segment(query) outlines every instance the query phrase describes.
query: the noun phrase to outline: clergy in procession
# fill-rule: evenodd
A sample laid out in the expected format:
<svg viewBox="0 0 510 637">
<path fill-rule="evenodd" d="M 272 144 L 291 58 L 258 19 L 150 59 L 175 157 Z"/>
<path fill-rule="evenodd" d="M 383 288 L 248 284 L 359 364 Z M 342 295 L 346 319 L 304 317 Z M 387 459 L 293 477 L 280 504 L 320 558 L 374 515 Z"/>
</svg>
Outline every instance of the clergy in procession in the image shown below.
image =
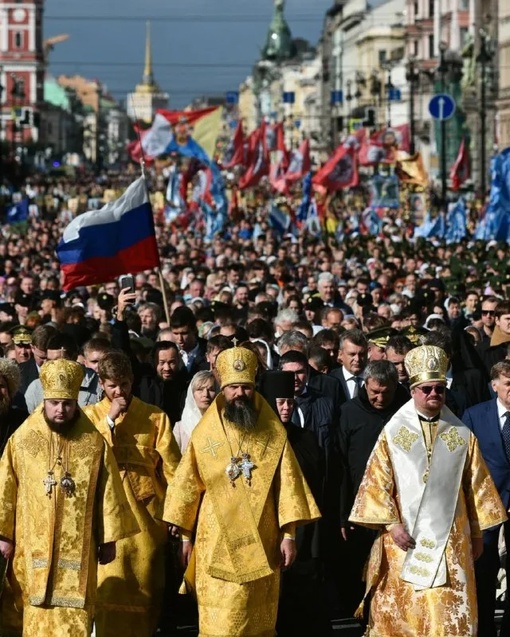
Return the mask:
<svg viewBox="0 0 510 637">
<path fill-rule="evenodd" d="M 98 598 L 95 622 L 97 637 L 152 637 L 157 627 L 165 583 L 165 551 L 168 539 L 168 526 L 160 520 L 168 485 L 180 460 L 180 451 L 173 437 L 169 419 L 163 411 L 132 396 L 133 373 L 129 359 L 122 351 L 110 351 L 99 361 L 98 372 L 104 393 L 103 401 L 86 408 L 85 412 L 111 447 L 118 464 L 126 496 L 140 528 L 140 533 L 117 544 L 117 558 L 114 563 L 100 567 L 98 575 Z"/>
<path fill-rule="evenodd" d="M 411 400 L 399 409 L 384 428 L 370 458 L 350 516 L 350 522 L 380 530 L 371 552 L 367 572 L 367 591 L 371 596 L 368 635 L 372 637 L 477 637 L 477 610 L 474 563 L 483 550 L 482 531 L 502 523 L 507 516 L 479 449 L 476 438 L 462 422 L 444 405 L 448 360 L 444 351 L 438 347 L 425 345 L 413 349 L 406 355 L 405 364 L 410 378 Z"/>
<path fill-rule="evenodd" d="M 9 439 L 0 463 L 0 552 L 3 559 L 9 560 L 8 579 L 8 595 L 2 595 L 2 635 L 21 635 L 21 622 L 23 637 L 58 637 L 65 635 L 76 637 L 88 637 L 91 631 L 97 584 L 97 563 L 106 564 L 114 560 L 116 542 L 137 533 L 139 529 L 126 498 L 115 459 L 103 438 L 76 404 L 83 376 L 83 368 L 77 362 L 62 359 L 44 363 L 40 372 L 44 401 Z M 17 626 L 14 611 L 14 596 L 17 607 L 22 613 Z"/>
<path fill-rule="evenodd" d="M 297 525 L 316 520 L 320 514 L 288 441 L 286 430 L 268 404 L 254 389 L 257 369 L 257 356 L 242 346 L 220 352 L 216 362 L 222 390 L 193 431 L 190 442 L 177 471 L 165 505 L 164 520 L 181 528 L 181 553 L 186 570 L 184 583 L 196 593 L 199 610 L 199 635 L 215 635 L 273 637 L 275 630 L 279 591 L 280 569 L 289 567 L 296 557 L 295 534 Z"/>
</svg>

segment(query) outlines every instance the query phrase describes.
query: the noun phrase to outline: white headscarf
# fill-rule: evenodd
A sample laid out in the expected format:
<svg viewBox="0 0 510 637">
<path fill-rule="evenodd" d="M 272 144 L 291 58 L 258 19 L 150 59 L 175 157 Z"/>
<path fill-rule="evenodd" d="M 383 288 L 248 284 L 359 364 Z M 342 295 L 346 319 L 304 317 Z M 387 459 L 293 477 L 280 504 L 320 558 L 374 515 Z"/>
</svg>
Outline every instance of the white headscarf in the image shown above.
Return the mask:
<svg viewBox="0 0 510 637">
<path fill-rule="evenodd" d="M 181 450 L 181 453 L 184 453 L 192 433 L 194 429 L 202 417 L 202 413 L 197 405 L 194 395 L 194 391 L 200 383 L 201 384 L 210 379 L 215 379 L 211 371 L 200 371 L 195 374 L 188 388 L 185 403 L 180 421 L 175 426 L 173 432 L 176 440 Z"/>
</svg>

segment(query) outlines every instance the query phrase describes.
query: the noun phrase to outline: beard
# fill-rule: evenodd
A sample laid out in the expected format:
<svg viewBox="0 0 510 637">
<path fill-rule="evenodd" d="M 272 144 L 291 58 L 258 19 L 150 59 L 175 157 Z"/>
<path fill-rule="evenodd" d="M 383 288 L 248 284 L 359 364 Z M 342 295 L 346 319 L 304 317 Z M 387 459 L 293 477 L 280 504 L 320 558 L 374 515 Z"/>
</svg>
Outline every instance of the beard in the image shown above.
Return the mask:
<svg viewBox="0 0 510 637">
<path fill-rule="evenodd" d="M 254 407 L 252 400 L 246 397 L 241 397 L 228 402 L 226 402 L 224 411 L 226 419 L 240 429 L 245 431 L 254 429 L 257 423 L 257 417 L 258 415 Z"/>
<path fill-rule="evenodd" d="M 56 422 L 48 417 L 45 411 L 43 411 L 44 419 L 50 430 L 56 433 L 65 437 L 68 437 L 73 427 L 76 423 L 80 416 L 80 412 L 78 407 L 73 416 L 67 420 L 63 422 Z"/>
</svg>

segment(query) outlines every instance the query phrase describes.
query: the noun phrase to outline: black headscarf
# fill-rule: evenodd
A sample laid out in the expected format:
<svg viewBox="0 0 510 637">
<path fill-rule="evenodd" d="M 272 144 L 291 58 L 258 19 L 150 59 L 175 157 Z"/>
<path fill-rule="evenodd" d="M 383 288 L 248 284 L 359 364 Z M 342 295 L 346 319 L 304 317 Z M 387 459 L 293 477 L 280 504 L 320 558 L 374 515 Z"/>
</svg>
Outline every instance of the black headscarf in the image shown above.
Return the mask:
<svg viewBox="0 0 510 637">
<path fill-rule="evenodd" d="M 259 390 L 261 394 L 266 400 L 278 416 L 278 411 L 276 405 L 276 398 L 294 398 L 294 373 L 287 371 L 267 371 L 261 376 Z"/>
</svg>

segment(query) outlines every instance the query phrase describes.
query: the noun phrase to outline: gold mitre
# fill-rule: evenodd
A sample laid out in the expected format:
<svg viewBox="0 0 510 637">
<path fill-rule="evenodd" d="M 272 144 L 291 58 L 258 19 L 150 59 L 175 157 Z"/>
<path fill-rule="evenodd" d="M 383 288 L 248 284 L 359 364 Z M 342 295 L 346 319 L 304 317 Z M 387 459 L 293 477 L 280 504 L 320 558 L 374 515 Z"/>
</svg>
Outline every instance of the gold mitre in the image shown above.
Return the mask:
<svg viewBox="0 0 510 637">
<path fill-rule="evenodd" d="M 84 371 L 82 367 L 79 363 L 65 359 L 56 359 L 58 360 L 48 361 L 43 364 L 40 371 L 40 378 L 42 386 L 44 399 L 51 399 L 64 400 L 68 399 L 77 400 L 82 381 L 84 377 Z"/>
<path fill-rule="evenodd" d="M 446 353 L 439 347 L 427 345 L 423 345 L 413 349 L 407 353 L 404 361 L 405 367 L 409 376 L 411 388 L 422 383 L 429 381 L 440 381 L 446 383 L 446 375 L 449 363 Z"/>
<path fill-rule="evenodd" d="M 236 347 L 221 351 L 216 360 L 216 366 L 220 379 L 221 390 L 227 385 L 238 384 L 248 384 L 255 385 L 255 381 L 258 364 L 257 356 L 249 349 L 242 347 Z"/>
</svg>

